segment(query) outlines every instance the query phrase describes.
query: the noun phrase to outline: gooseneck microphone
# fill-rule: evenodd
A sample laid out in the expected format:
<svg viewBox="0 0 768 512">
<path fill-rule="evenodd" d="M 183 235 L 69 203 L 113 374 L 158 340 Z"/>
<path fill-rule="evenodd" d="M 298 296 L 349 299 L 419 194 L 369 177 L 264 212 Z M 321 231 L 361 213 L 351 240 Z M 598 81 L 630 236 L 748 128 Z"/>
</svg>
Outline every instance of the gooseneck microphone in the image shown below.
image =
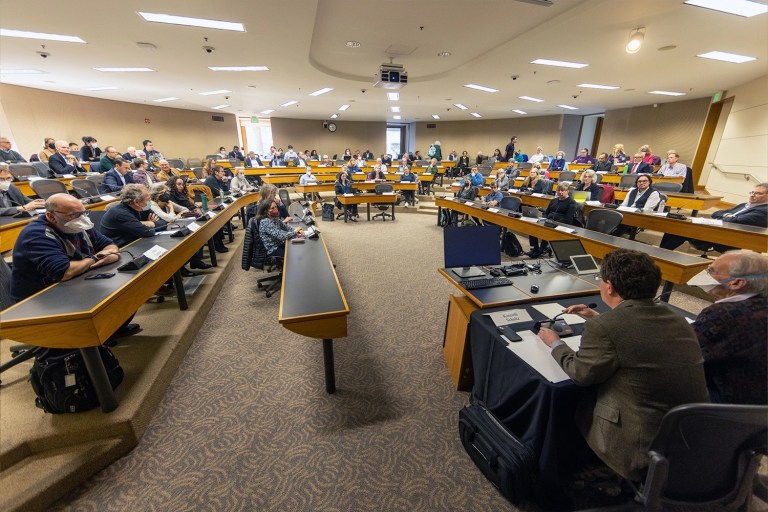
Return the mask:
<svg viewBox="0 0 768 512">
<path fill-rule="evenodd" d="M 594 303 L 591 303 L 587 304 L 586 308 L 589 309 L 593 309 L 597 307 L 597 303 L 592 302 Z M 550 320 L 553 322 L 555 321 L 563 315 L 567 313 L 561 312 L 552 319 Z M 569 313 L 572 314 L 578 314 L 576 313 Z"/>
</svg>

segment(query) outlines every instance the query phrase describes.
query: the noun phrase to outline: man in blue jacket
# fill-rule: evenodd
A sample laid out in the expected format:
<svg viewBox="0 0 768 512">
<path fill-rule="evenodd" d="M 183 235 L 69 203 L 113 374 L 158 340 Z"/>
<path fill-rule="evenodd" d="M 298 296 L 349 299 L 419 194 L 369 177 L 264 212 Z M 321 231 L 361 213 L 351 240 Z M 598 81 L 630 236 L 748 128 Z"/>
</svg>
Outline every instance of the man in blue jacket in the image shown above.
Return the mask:
<svg viewBox="0 0 768 512">
<path fill-rule="evenodd" d="M 114 162 L 114 167 L 105 173 L 103 182 L 100 187 L 100 192 L 105 193 L 120 192 L 125 185 L 133 183 L 132 174 L 130 163 L 126 161 L 121 157 L 115 157 Z"/>
</svg>

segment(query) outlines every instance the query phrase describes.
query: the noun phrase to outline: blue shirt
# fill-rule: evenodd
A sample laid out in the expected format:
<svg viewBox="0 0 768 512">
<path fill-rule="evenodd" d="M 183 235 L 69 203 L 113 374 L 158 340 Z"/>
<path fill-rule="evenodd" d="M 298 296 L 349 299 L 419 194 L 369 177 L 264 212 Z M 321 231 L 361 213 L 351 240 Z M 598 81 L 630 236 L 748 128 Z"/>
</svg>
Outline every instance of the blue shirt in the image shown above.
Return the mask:
<svg viewBox="0 0 768 512">
<path fill-rule="evenodd" d="M 415 174 L 411 172 L 412 173 L 407 174 L 403 174 L 400 179 L 401 182 L 415 182 L 416 178 Z"/>
<path fill-rule="evenodd" d="M 487 204 L 488 203 L 492 201 L 496 201 L 498 206 L 502 200 L 504 196 L 498 190 L 494 192 L 489 192 L 486 196 L 484 200 Z"/>
<path fill-rule="evenodd" d="M 484 176 L 480 173 L 478 171 L 478 173 L 470 175 L 471 185 L 481 187 L 484 183 Z"/>
</svg>

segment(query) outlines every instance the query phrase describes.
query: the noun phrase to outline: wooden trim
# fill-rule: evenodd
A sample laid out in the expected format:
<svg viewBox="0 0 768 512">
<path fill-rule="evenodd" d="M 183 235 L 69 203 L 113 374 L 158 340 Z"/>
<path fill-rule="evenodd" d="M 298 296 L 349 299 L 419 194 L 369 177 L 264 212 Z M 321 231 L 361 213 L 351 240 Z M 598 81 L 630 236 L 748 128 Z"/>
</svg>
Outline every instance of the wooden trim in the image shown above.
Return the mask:
<svg viewBox="0 0 768 512">
<path fill-rule="evenodd" d="M 707 115 L 691 166 L 693 177 L 694 189 L 701 192 L 707 188 L 703 185 L 699 185 L 706 158 L 710 150 L 715 132 L 716 132 L 723 109 L 725 105 L 731 105 L 734 100 L 733 96 L 711 104 Z"/>
</svg>

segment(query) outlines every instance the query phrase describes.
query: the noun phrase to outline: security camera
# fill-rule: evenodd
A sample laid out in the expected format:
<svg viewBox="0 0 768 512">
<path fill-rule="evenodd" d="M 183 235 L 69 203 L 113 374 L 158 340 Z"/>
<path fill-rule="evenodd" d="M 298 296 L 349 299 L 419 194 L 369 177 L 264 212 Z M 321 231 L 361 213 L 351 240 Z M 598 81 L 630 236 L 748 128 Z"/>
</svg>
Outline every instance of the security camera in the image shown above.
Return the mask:
<svg viewBox="0 0 768 512">
<path fill-rule="evenodd" d="M 202 47 L 205 52 L 209 53 L 209 54 L 214 52 L 215 50 L 215 48 L 211 46 L 204 46 Z"/>
<path fill-rule="evenodd" d="M 572 96 L 573 99 L 577 99 L 579 95 L 577 94 L 573 95 Z"/>
<path fill-rule="evenodd" d="M 41 57 L 44 58 L 44 59 L 49 57 L 50 55 L 50 53 L 42 51 L 37 51 L 39 52 L 35 52 Z"/>
<path fill-rule="evenodd" d="M 225 99 L 228 100 L 230 99 L 230 96 L 225 96 Z"/>
<path fill-rule="evenodd" d="M 367 89 L 361 89 L 361 93 L 365 94 L 367 91 Z"/>
<path fill-rule="evenodd" d="M 513 75 L 511 76 L 512 80 L 517 80 L 519 77 L 519 75 Z"/>
</svg>

